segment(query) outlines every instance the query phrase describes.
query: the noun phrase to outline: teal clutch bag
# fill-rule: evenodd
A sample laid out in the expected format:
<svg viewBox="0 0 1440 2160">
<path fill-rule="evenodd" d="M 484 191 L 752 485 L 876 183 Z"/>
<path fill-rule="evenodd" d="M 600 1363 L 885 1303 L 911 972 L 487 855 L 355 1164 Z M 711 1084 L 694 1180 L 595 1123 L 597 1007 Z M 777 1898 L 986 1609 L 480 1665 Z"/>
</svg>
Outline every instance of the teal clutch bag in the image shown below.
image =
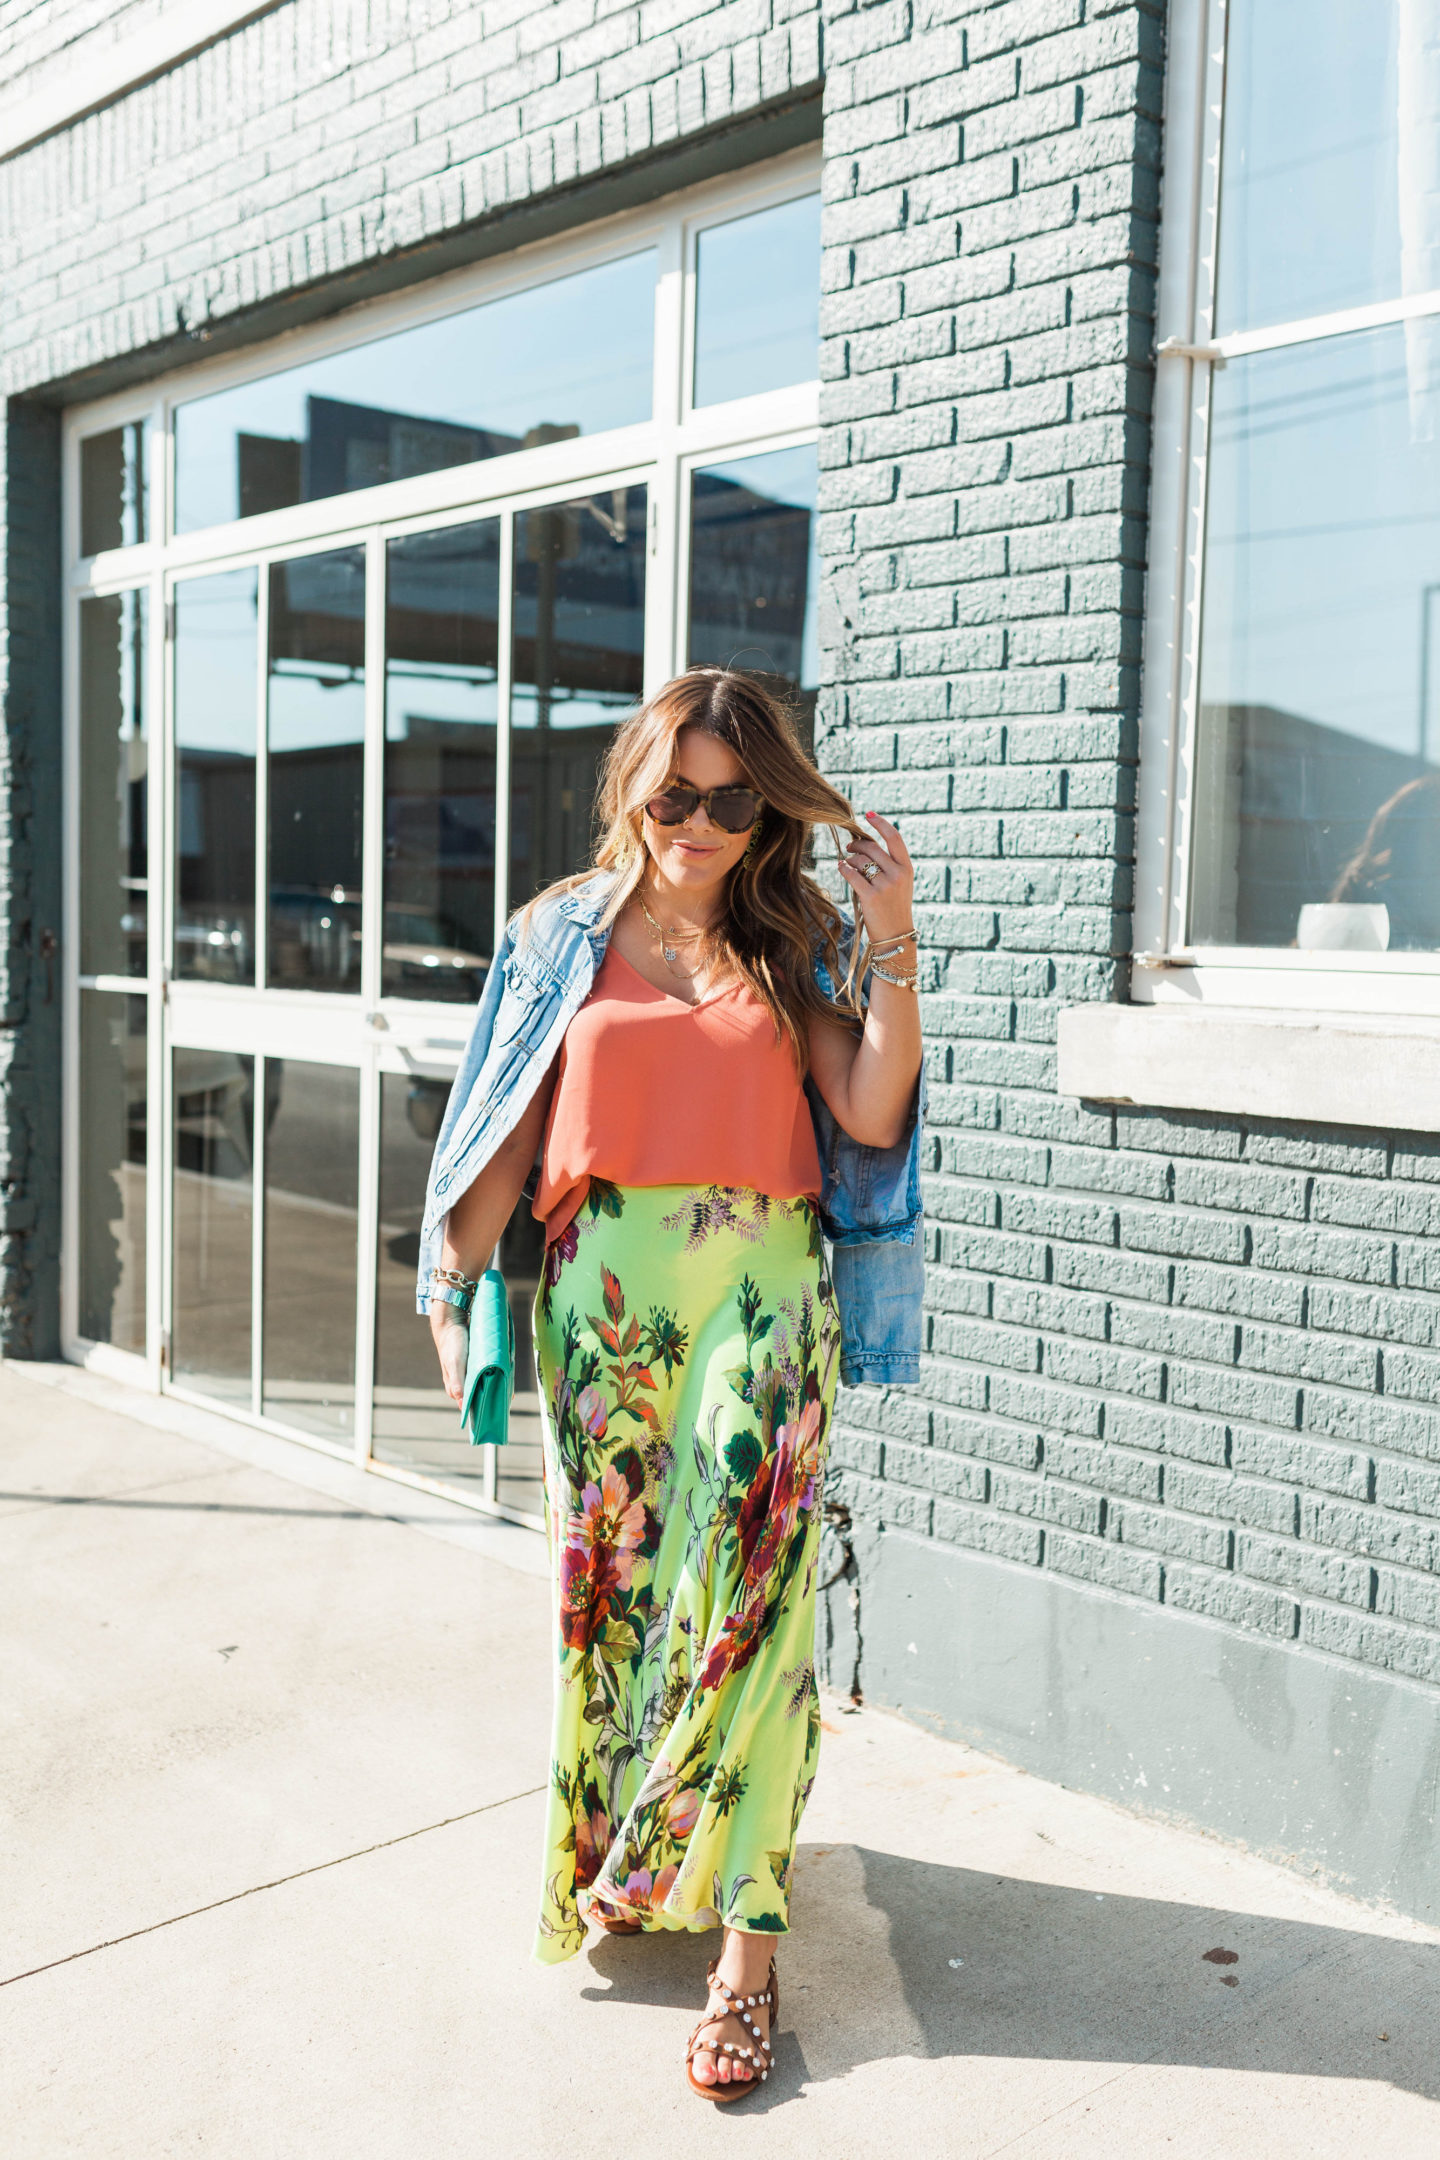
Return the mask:
<svg viewBox="0 0 1440 2160">
<path fill-rule="evenodd" d="M 514 1390 L 514 1331 L 504 1279 L 498 1268 L 486 1270 L 477 1284 L 471 1306 L 468 1331 L 468 1358 L 461 1414 L 466 1434 L 472 1445 L 503 1445 L 509 1438 L 509 1413 Z"/>
</svg>

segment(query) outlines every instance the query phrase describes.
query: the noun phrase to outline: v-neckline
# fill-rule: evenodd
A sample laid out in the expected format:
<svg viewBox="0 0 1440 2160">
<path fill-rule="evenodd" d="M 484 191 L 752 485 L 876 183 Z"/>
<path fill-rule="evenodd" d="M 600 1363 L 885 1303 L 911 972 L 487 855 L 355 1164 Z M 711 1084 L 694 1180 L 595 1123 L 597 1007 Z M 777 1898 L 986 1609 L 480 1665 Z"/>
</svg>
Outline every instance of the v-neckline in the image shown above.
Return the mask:
<svg viewBox="0 0 1440 2160">
<path fill-rule="evenodd" d="M 686 1012 L 694 1013 L 741 986 L 735 983 L 728 983 L 692 1002 L 681 999 L 651 982 L 627 958 L 612 939 L 607 951 L 615 956 L 633 977 L 656 996 Z"/>
</svg>

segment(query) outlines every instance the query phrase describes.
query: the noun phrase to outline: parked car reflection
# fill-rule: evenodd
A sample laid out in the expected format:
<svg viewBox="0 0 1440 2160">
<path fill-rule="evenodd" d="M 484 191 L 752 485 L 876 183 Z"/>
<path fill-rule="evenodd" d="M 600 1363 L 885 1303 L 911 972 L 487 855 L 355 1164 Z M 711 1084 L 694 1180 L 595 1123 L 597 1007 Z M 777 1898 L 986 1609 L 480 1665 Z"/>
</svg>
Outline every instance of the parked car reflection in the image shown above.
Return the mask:
<svg viewBox="0 0 1440 2160">
<path fill-rule="evenodd" d="M 477 1002 L 490 965 L 490 957 L 467 948 L 452 925 L 439 918 L 406 910 L 387 909 L 385 916 L 384 968 L 386 994 L 467 1003 Z"/>
</svg>

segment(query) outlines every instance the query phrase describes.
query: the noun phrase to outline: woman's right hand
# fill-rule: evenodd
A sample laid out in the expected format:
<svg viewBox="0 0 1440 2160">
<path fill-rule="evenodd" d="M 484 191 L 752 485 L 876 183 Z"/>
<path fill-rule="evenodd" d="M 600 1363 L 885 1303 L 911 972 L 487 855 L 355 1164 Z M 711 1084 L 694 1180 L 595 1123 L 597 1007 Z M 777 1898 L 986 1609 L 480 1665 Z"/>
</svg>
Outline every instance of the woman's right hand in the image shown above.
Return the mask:
<svg viewBox="0 0 1440 2160">
<path fill-rule="evenodd" d="M 444 1387 L 448 1395 L 458 1408 L 462 1403 L 468 1356 L 469 1339 L 466 1321 L 453 1305 L 441 1304 L 433 1308 L 430 1316 L 432 1335 L 440 1362 Z"/>
</svg>

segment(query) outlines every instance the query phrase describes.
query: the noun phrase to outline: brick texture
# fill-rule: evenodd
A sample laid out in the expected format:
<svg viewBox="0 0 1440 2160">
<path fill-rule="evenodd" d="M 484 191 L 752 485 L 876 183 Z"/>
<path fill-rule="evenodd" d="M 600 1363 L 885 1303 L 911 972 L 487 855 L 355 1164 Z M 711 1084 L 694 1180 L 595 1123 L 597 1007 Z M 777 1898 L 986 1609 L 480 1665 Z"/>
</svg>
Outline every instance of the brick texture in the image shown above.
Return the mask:
<svg viewBox="0 0 1440 2160">
<path fill-rule="evenodd" d="M 184 334 L 197 337 L 263 303 L 465 228 L 724 124 L 819 82 L 821 24 L 816 0 L 430 0 L 293 0 L 74 126 L 0 165 L 0 387 L 17 393 Z M 91 28 L 94 8 L 73 0 L 76 28 Z"/>
<path fill-rule="evenodd" d="M 871 7 L 830 0 L 827 9 L 822 547 L 826 585 L 822 760 L 861 803 L 893 809 L 919 862 L 918 917 L 927 953 L 929 1351 L 920 1393 L 843 1397 L 832 1498 L 851 1515 L 1424 1680 L 1440 1679 L 1440 1149 L 1429 1141 L 1097 1108 L 1056 1098 L 1053 1039 L 1060 1006 L 1125 995 L 1130 915 L 1164 14 L 1147 0 L 885 0 Z"/>
</svg>

